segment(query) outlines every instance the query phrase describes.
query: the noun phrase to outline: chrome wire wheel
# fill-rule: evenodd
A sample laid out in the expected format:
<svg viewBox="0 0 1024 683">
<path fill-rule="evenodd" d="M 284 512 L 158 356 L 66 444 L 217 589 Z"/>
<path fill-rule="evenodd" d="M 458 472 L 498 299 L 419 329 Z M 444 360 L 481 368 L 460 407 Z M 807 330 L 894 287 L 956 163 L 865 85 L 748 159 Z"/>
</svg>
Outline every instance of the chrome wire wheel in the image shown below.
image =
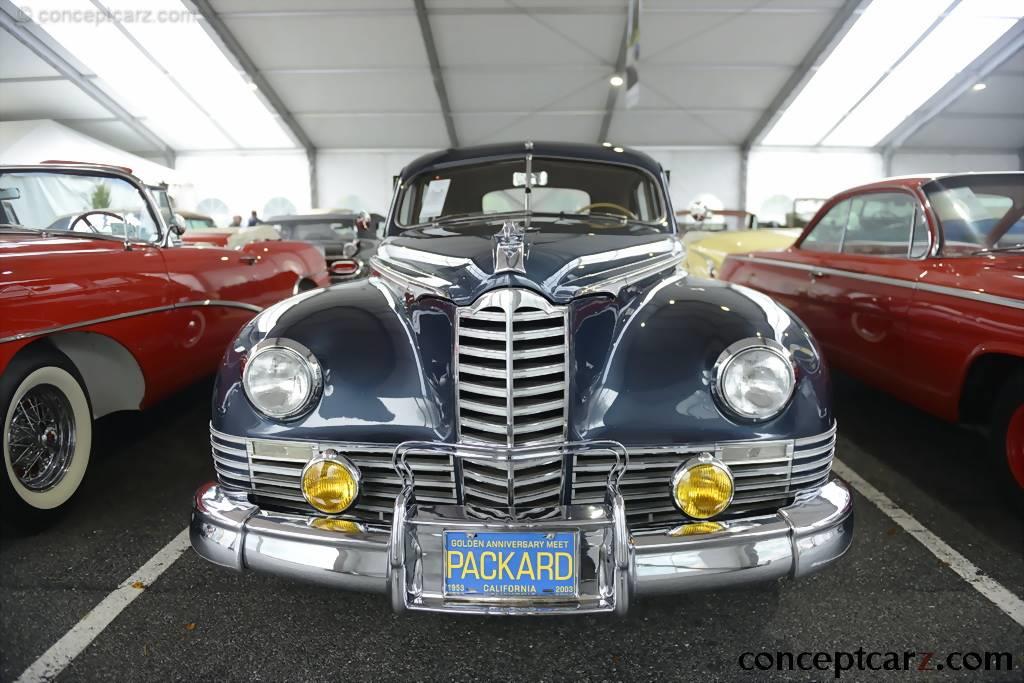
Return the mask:
<svg viewBox="0 0 1024 683">
<path fill-rule="evenodd" d="M 66 474 L 76 451 L 76 428 L 74 412 L 68 399 L 61 390 L 51 384 L 41 384 L 32 388 L 23 395 L 15 406 L 6 439 L 11 468 L 19 483 L 31 491 L 46 491 L 57 485 Z"/>
</svg>

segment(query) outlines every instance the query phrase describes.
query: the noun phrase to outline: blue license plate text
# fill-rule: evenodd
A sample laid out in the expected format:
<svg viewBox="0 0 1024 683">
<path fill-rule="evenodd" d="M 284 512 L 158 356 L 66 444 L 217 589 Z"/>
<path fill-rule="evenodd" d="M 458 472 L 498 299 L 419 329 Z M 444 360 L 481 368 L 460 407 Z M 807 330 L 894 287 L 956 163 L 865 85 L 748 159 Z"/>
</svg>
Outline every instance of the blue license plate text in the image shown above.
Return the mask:
<svg viewBox="0 0 1024 683">
<path fill-rule="evenodd" d="M 575 531 L 543 532 L 476 532 L 444 531 L 445 594 L 449 596 L 477 596 L 571 598 L 576 596 L 578 571 L 576 549 L 577 535 Z"/>
</svg>

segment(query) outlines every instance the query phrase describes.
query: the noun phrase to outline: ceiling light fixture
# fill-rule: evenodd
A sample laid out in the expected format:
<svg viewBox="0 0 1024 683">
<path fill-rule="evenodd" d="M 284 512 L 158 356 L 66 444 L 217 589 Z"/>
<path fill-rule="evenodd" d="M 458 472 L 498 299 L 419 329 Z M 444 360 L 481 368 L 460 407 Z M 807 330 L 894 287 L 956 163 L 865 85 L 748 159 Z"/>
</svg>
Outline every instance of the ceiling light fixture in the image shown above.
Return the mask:
<svg viewBox="0 0 1024 683">
<path fill-rule="evenodd" d="M 606 141 L 602 143 L 603 146 L 607 148 L 610 147 L 612 147 L 612 143 L 608 141 Z"/>
<path fill-rule="evenodd" d="M 610 84 L 614 87 L 619 87 L 624 84 L 624 80 L 622 76 L 617 74 L 613 74 L 609 80 Z"/>
<path fill-rule="evenodd" d="M 976 92 L 978 92 L 986 89 L 987 85 L 984 83 L 977 83 L 972 86 L 972 90 Z"/>
</svg>

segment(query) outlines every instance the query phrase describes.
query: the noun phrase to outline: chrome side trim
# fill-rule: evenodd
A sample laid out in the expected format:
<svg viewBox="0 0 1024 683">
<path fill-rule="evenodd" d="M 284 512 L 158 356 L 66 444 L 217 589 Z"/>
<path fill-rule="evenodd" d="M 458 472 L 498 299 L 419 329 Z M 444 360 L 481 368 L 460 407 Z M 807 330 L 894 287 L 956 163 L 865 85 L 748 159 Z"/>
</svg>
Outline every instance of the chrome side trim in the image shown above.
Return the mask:
<svg viewBox="0 0 1024 683">
<path fill-rule="evenodd" d="M 28 332 L 24 332 L 0 338 L 0 343 L 4 343 L 91 326 L 124 319 L 180 309 L 198 307 L 220 307 L 239 308 L 257 313 L 262 312 L 262 308 L 249 303 L 221 300 L 203 300 L 149 308 L 54 327 Z"/>
<path fill-rule="evenodd" d="M 818 272 L 870 282 L 895 286 L 913 290 L 918 290 L 995 305 L 1024 310 L 1024 301 L 985 293 L 938 285 L 916 282 L 840 269 L 816 266 L 762 257 L 729 255 L 738 261 L 763 264 L 811 272 Z"/>
</svg>

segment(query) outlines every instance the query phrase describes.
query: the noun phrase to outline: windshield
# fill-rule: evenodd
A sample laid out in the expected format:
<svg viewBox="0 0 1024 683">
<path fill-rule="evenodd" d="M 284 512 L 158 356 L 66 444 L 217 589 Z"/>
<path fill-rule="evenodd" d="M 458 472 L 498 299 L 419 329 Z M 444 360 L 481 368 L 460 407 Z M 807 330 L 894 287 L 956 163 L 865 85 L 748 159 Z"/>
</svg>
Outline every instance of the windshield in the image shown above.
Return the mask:
<svg viewBox="0 0 1024 683">
<path fill-rule="evenodd" d="M 343 224 L 335 222 L 325 222 L 323 223 L 283 223 L 275 225 L 283 239 L 306 241 L 329 241 L 348 240 L 354 238 L 354 229 Z"/>
<path fill-rule="evenodd" d="M 628 229 L 628 224 L 646 223 L 666 232 L 671 229 L 665 220 L 664 202 L 659 187 L 649 174 L 638 168 L 605 163 L 533 158 L 528 180 L 525 159 L 467 165 L 424 173 L 412 179 L 404 190 L 398 207 L 397 222 L 402 228 L 431 223 L 445 223 L 446 227 L 458 220 L 526 210 L 526 181 L 531 185 L 529 207 L 531 213 L 539 217 L 558 218 L 573 217 L 614 219 L 597 221 L 605 229 Z M 542 221 L 531 226 L 543 230 L 551 223 Z"/>
<path fill-rule="evenodd" d="M 109 235 L 127 239 L 155 242 L 160 239 L 160 232 L 145 199 L 135 186 L 123 179 L 97 174 L 39 171 L 0 173 L 0 205 L 2 222 L 33 229 Z"/>
<path fill-rule="evenodd" d="M 964 176 L 939 179 L 926 186 L 925 190 L 934 213 L 939 221 L 944 242 L 942 251 L 946 255 L 962 255 L 974 253 L 982 249 L 1002 249 L 1024 245 L 1024 174 L 994 174 L 990 175 Z"/>
</svg>

